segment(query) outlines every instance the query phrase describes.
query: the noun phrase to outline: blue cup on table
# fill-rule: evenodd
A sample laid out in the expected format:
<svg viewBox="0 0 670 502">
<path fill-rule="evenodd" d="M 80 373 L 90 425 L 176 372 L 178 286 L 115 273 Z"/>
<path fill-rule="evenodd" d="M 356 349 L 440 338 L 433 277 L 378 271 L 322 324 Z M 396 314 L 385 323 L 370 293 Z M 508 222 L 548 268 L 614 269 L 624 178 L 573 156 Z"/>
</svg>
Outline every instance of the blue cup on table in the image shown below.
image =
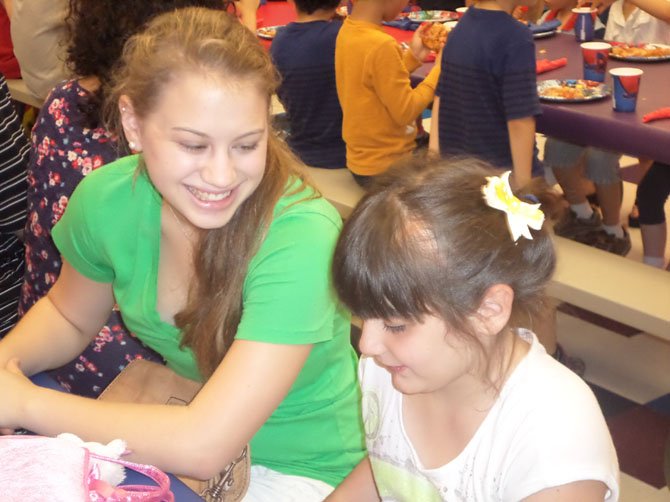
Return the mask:
<svg viewBox="0 0 670 502">
<path fill-rule="evenodd" d="M 577 16 L 574 27 L 574 31 L 577 42 L 588 42 L 594 39 L 594 16 L 597 11 L 590 7 L 572 8 L 572 10 Z"/>
<path fill-rule="evenodd" d="M 583 73 L 584 79 L 599 82 L 604 82 L 605 78 L 609 52 L 611 48 L 611 44 L 604 42 L 586 42 L 581 44 L 581 48 L 583 57 Z"/>
<path fill-rule="evenodd" d="M 612 77 L 613 83 L 613 110 L 621 112 L 634 112 L 636 108 L 637 97 L 639 92 L 640 82 L 643 71 L 637 68 L 614 68 L 609 72 Z"/>
</svg>

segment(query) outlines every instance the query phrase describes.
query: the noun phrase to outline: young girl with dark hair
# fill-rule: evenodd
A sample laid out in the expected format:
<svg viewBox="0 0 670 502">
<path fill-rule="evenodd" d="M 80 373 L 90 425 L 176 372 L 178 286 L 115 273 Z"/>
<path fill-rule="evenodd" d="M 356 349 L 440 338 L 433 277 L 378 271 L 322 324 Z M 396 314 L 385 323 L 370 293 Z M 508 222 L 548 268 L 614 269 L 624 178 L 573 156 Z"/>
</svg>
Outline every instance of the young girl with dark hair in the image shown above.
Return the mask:
<svg viewBox="0 0 670 502">
<path fill-rule="evenodd" d="M 364 198 L 347 221 L 337 245 L 333 265 L 335 287 L 343 302 L 364 321 L 360 346 L 363 355 L 359 367 L 368 455 L 328 500 L 479 501 L 615 501 L 618 497 L 618 469 L 614 447 L 594 394 L 578 376 L 549 356 L 529 328 L 529 320 L 543 307 L 545 286 L 554 271 L 555 257 L 551 240 L 543 226 L 544 216 L 534 195 L 517 199 L 509 185 L 510 170 L 502 174 L 473 160 L 403 164 L 380 179 L 375 191 Z"/>
<path fill-rule="evenodd" d="M 356 357 L 349 340 L 349 316 L 337 302 L 329 278 L 331 258 L 341 223 L 338 212 L 299 176 L 300 163 L 270 129 L 270 99 L 279 81 L 269 56 L 252 33 L 226 13 L 192 7 L 159 16 L 127 43 L 109 98 L 111 123 L 120 124 L 131 149 L 140 153 L 107 165 L 88 175 L 77 188 L 60 223 L 54 228 L 54 239 L 63 257 L 63 269 L 53 288 L 0 344 L 0 414 L 0 427 L 23 427 L 47 435 L 69 430 L 83 438 L 105 443 L 114 438 L 125 439 L 134 459 L 198 479 L 209 479 L 237 458 L 246 442 L 251 444 L 251 484 L 246 500 L 321 501 L 363 457 L 363 441 L 355 371 Z M 182 376 L 206 382 L 188 406 L 124 404 L 97 401 L 36 387 L 19 373 L 32 374 L 70 361 L 87 345 L 106 317 L 115 296 L 127 326 Z"/>
</svg>

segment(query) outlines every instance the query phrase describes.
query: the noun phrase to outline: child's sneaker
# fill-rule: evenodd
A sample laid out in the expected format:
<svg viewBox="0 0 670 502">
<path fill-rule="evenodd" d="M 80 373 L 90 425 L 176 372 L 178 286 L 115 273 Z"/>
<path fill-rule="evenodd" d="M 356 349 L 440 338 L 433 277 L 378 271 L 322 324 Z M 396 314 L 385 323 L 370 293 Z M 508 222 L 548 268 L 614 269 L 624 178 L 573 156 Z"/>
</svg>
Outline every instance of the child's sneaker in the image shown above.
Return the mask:
<svg viewBox="0 0 670 502">
<path fill-rule="evenodd" d="M 624 235 L 621 239 L 604 231 L 599 232 L 596 240 L 592 245 L 597 248 L 622 256 L 626 256 L 631 249 L 631 241 L 630 236 L 626 229 L 623 229 Z"/>
<path fill-rule="evenodd" d="M 554 231 L 557 235 L 571 239 L 600 230 L 602 225 L 602 220 L 597 210 L 594 209 L 593 213 L 590 218 L 579 218 L 572 210 L 568 210 L 566 215 L 554 225 Z"/>
</svg>

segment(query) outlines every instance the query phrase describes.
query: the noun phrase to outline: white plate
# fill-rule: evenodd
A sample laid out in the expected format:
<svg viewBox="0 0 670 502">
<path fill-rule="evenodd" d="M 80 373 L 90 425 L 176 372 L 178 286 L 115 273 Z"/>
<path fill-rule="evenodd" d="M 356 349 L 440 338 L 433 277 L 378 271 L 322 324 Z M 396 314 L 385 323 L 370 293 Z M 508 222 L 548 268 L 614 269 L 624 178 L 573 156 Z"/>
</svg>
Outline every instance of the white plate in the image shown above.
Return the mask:
<svg viewBox="0 0 670 502">
<path fill-rule="evenodd" d="M 405 15 L 401 15 L 401 17 L 406 17 L 411 20 L 417 22 L 443 22 L 456 19 L 458 18 L 458 15 L 454 12 L 442 10 L 429 10 L 427 11 L 414 11 L 410 12 Z"/>
<path fill-rule="evenodd" d="M 580 79 L 551 79 L 549 80 L 539 81 L 537 84 L 538 94 L 540 99 L 553 102 L 574 103 L 603 99 L 611 95 L 611 89 L 606 84 Z M 559 96 L 551 96 L 543 95 L 546 90 L 552 88 L 573 88 L 575 87 L 579 88 L 583 91 L 583 96 L 572 98 L 567 98 Z"/>
<path fill-rule="evenodd" d="M 557 30 L 552 30 L 550 31 L 541 32 L 537 33 L 533 33 L 533 38 L 536 39 L 540 39 L 549 37 L 554 36 L 557 32 Z"/>
<path fill-rule="evenodd" d="M 619 60 L 623 61 L 636 62 L 646 62 L 669 61 L 670 59 L 670 54 L 659 56 L 643 57 L 645 56 L 619 56 L 615 55 L 611 50 L 609 56 L 610 58 Z M 643 47 L 648 48 L 663 48 L 670 49 L 670 45 L 658 44 L 647 44 Z"/>
<path fill-rule="evenodd" d="M 268 40 L 272 40 L 276 35 L 278 29 L 282 28 L 282 26 L 269 26 L 265 27 L 258 28 L 256 32 L 258 37 Z"/>
</svg>

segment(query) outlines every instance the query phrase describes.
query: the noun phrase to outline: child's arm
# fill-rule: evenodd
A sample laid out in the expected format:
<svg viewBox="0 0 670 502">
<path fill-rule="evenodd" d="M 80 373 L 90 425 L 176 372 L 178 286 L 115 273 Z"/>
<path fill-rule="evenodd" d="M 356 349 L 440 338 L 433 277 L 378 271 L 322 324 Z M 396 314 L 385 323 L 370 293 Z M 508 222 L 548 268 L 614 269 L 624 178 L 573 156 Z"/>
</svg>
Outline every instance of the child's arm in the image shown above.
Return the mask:
<svg viewBox="0 0 670 502">
<path fill-rule="evenodd" d="M 124 438 L 131 453 L 129 460 L 152 464 L 166 471 L 201 479 L 207 479 L 217 474 L 235 458 L 277 407 L 291 388 L 310 352 L 312 345 L 288 345 L 236 340 L 215 372 L 192 402 L 186 406 L 152 405 L 98 401 L 36 386 L 16 371 L 12 361 L 0 368 L 0 431 L 22 427 L 50 437 L 68 430 L 87 441 L 108 442 L 117 438 Z"/>
<path fill-rule="evenodd" d="M 372 58 L 372 65 L 370 69 L 376 94 L 384 105 L 395 122 L 400 125 L 410 125 L 433 99 L 439 76 L 439 64 L 436 64 L 423 81 L 415 88 L 411 88 L 410 73 L 422 64 L 409 49 L 403 56 L 395 41 L 390 42 L 381 46 L 376 55 Z"/>
<path fill-rule="evenodd" d="M 518 119 L 510 120 L 507 123 L 510 146 L 513 165 L 513 176 L 512 180 L 513 188 L 521 188 L 530 182 L 534 152 L 535 136 L 535 118 L 531 116 Z"/>
<path fill-rule="evenodd" d="M 670 2 L 666 0 L 628 0 L 631 4 L 653 16 L 665 22 L 670 23 Z M 601 12 L 605 10 L 617 0 L 581 0 L 580 5 L 590 4 Z"/>
<path fill-rule="evenodd" d="M 242 24 L 252 31 L 255 35 L 257 26 L 257 12 L 259 5 L 259 0 L 236 0 L 236 8 L 240 14 Z"/>
<path fill-rule="evenodd" d="M 602 502 L 605 498 L 607 491 L 607 487 L 603 482 L 594 480 L 583 480 L 574 482 L 559 486 L 546 489 L 536 493 L 526 498 L 524 502 L 571 502 L 577 500 L 581 502 Z"/>
<path fill-rule="evenodd" d="M 8 360 L 18 357 L 23 372 L 29 375 L 48 369 L 56 368 L 72 360 L 83 351 L 104 324 L 115 304 L 111 284 L 100 283 L 87 278 L 76 271 L 64 258 L 58 279 L 49 292 L 32 307 L 18 324 L 0 343 L 0 368 L 4 367 Z"/>
<path fill-rule="evenodd" d="M 433 104 L 431 115 L 430 129 L 429 136 L 429 150 L 438 154 L 440 154 L 439 139 L 439 119 L 440 97 L 436 96 L 434 99 Z"/>
<path fill-rule="evenodd" d="M 366 456 L 354 469 L 324 502 L 348 502 L 352 501 L 363 502 L 376 502 L 380 500 L 374 480 L 369 458 Z"/>
</svg>

